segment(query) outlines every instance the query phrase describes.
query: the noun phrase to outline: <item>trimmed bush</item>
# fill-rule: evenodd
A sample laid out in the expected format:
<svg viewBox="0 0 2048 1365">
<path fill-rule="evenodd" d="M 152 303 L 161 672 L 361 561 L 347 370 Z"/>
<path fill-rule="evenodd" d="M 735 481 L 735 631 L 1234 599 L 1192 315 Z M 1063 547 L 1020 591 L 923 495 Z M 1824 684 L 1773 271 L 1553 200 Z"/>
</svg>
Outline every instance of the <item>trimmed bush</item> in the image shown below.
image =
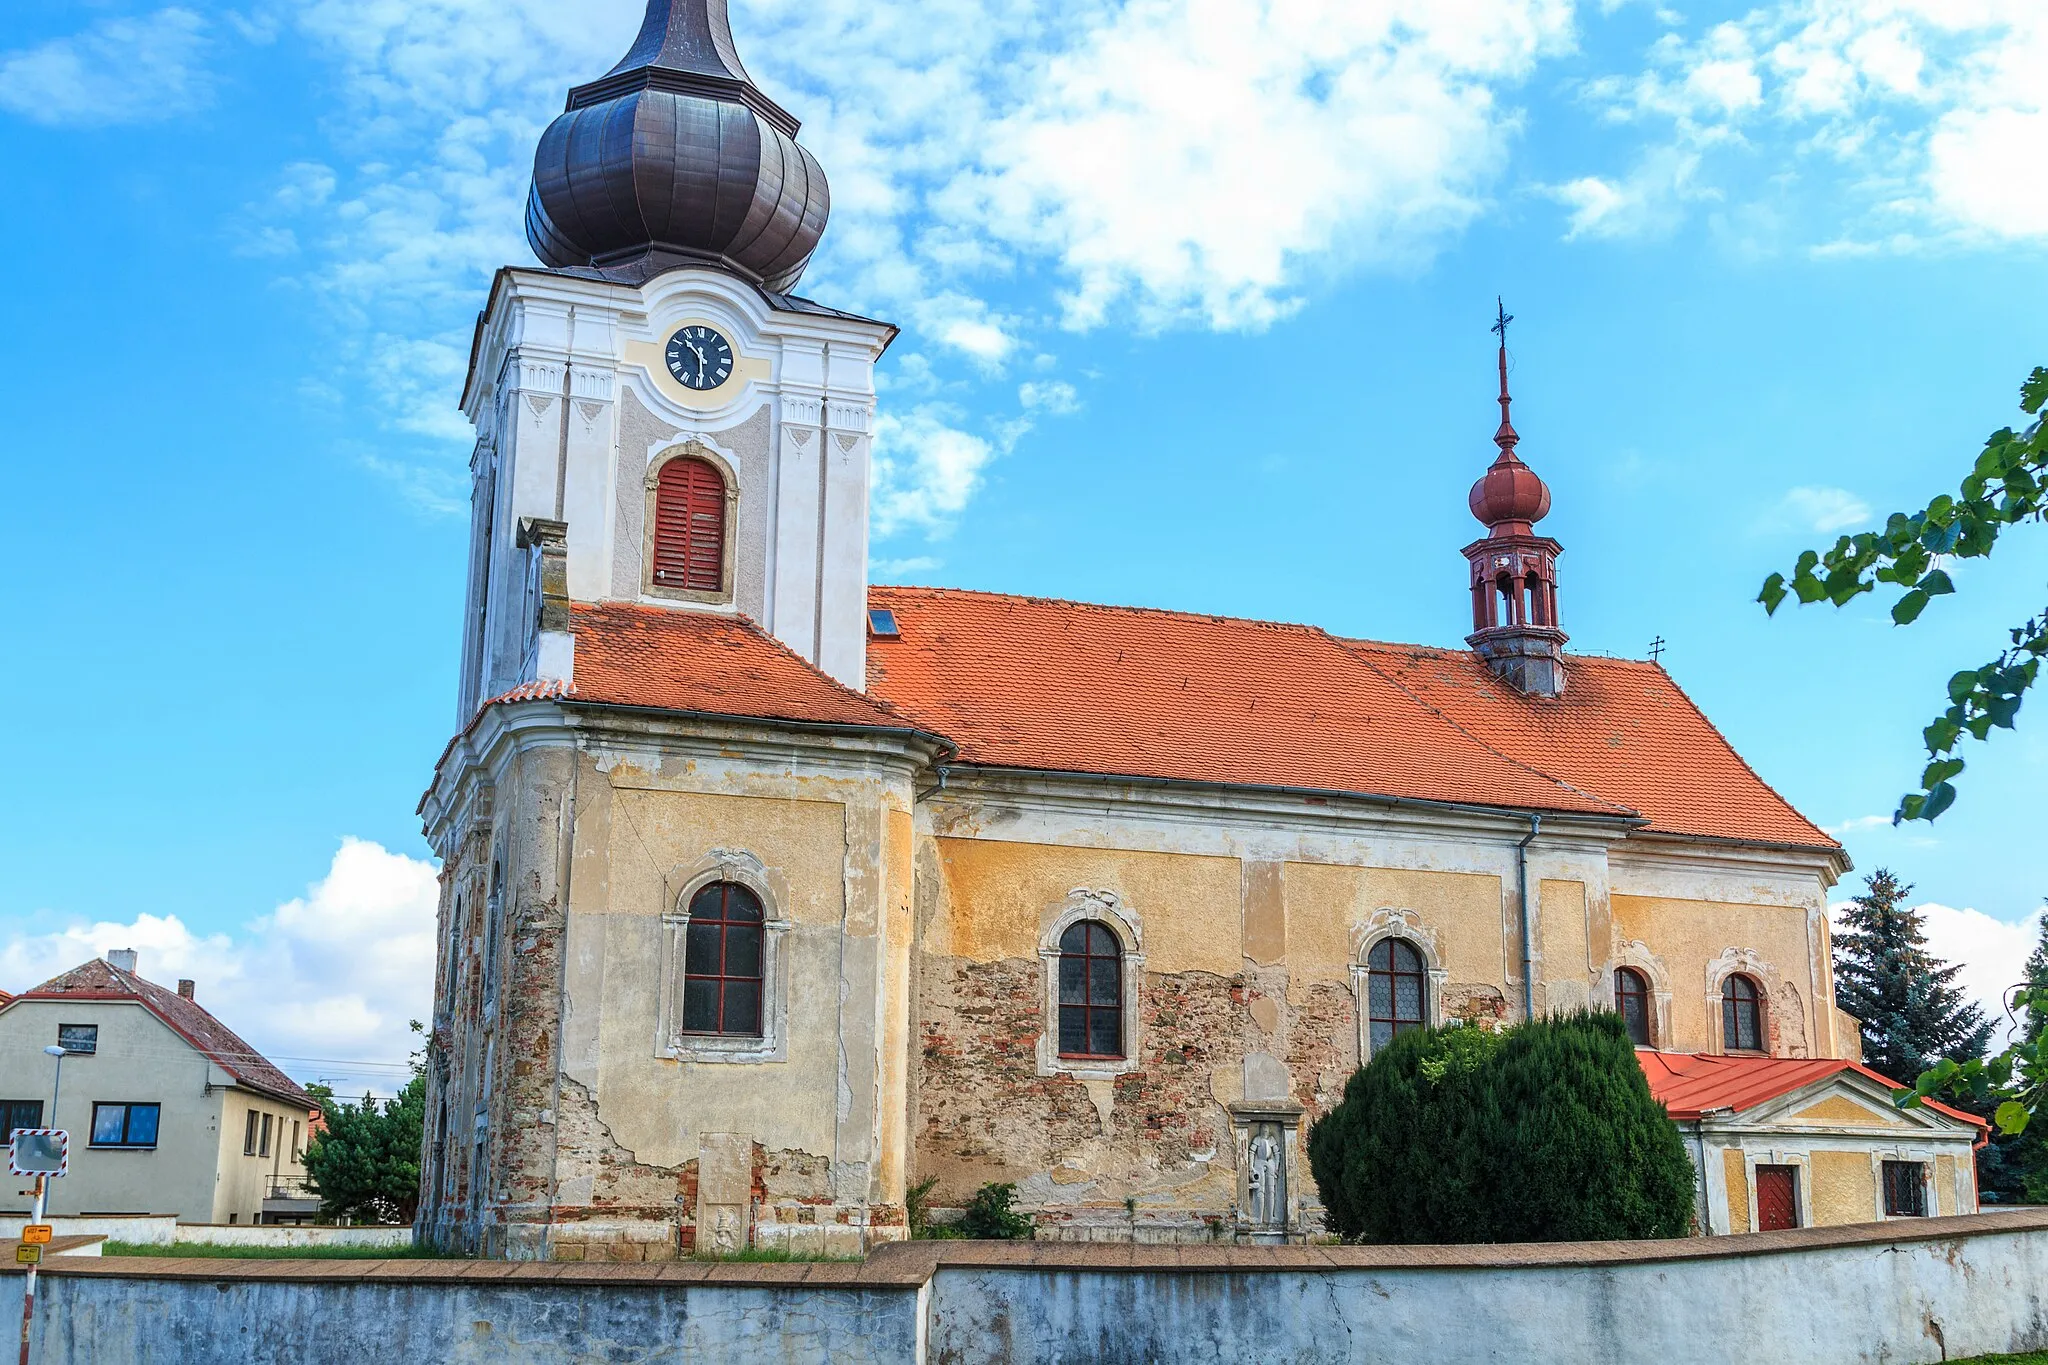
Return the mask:
<svg viewBox="0 0 2048 1365">
<path fill-rule="evenodd" d="M 1403 1033 L 1349 1080 L 1343 1101 L 1311 1128 L 1308 1157 L 1333 1230 L 1354 1242 L 1457 1243 L 1677 1237 L 1692 1230 L 1695 1177 L 1679 1132 L 1650 1092 L 1619 1015 L 1600 1013 L 1540 1020 L 1496 1034 L 1465 1025 Z"/>
</svg>

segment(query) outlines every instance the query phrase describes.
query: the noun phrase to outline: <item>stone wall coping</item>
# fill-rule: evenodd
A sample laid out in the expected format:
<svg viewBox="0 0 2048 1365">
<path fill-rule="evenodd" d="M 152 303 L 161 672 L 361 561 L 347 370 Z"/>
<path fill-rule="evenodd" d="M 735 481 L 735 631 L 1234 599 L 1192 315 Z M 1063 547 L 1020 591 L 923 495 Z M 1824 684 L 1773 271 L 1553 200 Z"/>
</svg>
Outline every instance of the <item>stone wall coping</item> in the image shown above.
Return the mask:
<svg viewBox="0 0 2048 1365">
<path fill-rule="evenodd" d="M 864 1262 L 740 1262 L 688 1261 L 633 1263 L 464 1261 L 418 1258 L 353 1260 L 132 1257 L 71 1257 L 41 1267 L 48 1274 L 167 1280 L 446 1284 L 549 1283 L 656 1288 L 703 1286 L 815 1291 L 883 1291 L 922 1288 L 940 1268 L 987 1269 L 1071 1273 L 1257 1273 L 1263 1271 L 1374 1271 L 1652 1264 L 1961 1239 L 1979 1236 L 2048 1231 L 2048 1206 L 1989 1213 L 1709 1237 L 1641 1241 L 1415 1246 L 1233 1246 L 937 1241 L 884 1244 Z M 0 1273 L 16 1273 L 12 1264 L 0 1264 Z"/>
</svg>

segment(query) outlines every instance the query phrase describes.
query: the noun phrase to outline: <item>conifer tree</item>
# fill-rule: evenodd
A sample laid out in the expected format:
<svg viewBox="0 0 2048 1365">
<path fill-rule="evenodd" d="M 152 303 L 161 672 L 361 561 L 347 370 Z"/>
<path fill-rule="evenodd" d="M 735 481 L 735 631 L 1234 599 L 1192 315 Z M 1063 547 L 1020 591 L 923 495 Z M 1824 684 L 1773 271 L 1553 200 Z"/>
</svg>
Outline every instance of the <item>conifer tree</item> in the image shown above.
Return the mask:
<svg viewBox="0 0 2048 1365">
<path fill-rule="evenodd" d="M 1907 1083 L 1944 1057 L 1960 1063 L 1984 1056 L 1994 1027 L 1954 981 L 1960 967 L 1942 962 L 1927 951 L 1922 914 L 1903 904 L 1913 889 L 1882 867 L 1866 878 L 1866 891 L 1853 900 L 1834 939 L 1837 1006 L 1861 1021 L 1865 1064 L 1898 1082 Z"/>
<path fill-rule="evenodd" d="M 2048 989 L 2048 913 L 2044 913 L 2041 921 L 2039 938 L 2025 965 L 2025 982 L 2034 989 Z M 2048 1012 L 2031 1010 L 2026 1013 L 2022 1035 L 2029 1044 L 2038 1043 L 2048 1028 Z"/>
</svg>

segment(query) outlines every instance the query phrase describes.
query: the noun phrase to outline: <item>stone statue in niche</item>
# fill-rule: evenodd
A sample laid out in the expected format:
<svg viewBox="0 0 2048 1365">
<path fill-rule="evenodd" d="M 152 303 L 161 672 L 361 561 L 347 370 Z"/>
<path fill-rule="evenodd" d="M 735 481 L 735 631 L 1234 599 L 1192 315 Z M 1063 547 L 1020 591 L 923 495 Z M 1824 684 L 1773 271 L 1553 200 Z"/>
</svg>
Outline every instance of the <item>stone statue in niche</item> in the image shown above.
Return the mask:
<svg viewBox="0 0 2048 1365">
<path fill-rule="evenodd" d="M 1253 1127 L 1247 1147 L 1247 1213 L 1251 1224 L 1260 1227 L 1284 1227 L 1286 1223 L 1286 1186 L 1282 1137 L 1278 1124 L 1260 1123 Z"/>
<path fill-rule="evenodd" d="M 724 1255 L 736 1253 L 739 1249 L 736 1212 L 728 1208 L 719 1208 L 716 1215 L 716 1222 L 712 1237 L 712 1249 L 718 1254 Z"/>
</svg>

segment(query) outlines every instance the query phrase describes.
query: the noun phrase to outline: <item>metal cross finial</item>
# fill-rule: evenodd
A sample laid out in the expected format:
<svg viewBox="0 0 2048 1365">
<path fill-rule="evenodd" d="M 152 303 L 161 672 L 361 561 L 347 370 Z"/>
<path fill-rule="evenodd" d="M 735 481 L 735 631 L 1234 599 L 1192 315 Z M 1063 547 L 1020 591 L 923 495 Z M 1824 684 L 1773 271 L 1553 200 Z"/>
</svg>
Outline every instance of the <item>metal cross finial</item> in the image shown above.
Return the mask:
<svg viewBox="0 0 2048 1365">
<path fill-rule="evenodd" d="M 1661 663 L 1661 655 L 1666 647 L 1666 642 L 1660 634 L 1654 638 L 1649 647 L 1649 652 L 1653 662 Z"/>
<path fill-rule="evenodd" d="M 1512 426 L 1509 413 L 1511 400 L 1508 388 L 1505 337 L 1508 324 L 1514 320 L 1513 315 L 1506 314 L 1501 297 L 1497 295 L 1497 320 L 1490 330 L 1500 338 L 1498 361 L 1500 391 L 1498 400 L 1501 410 L 1501 421 L 1494 440 L 1502 452 L 1502 458 L 1512 460 L 1518 435 Z"/>
</svg>

